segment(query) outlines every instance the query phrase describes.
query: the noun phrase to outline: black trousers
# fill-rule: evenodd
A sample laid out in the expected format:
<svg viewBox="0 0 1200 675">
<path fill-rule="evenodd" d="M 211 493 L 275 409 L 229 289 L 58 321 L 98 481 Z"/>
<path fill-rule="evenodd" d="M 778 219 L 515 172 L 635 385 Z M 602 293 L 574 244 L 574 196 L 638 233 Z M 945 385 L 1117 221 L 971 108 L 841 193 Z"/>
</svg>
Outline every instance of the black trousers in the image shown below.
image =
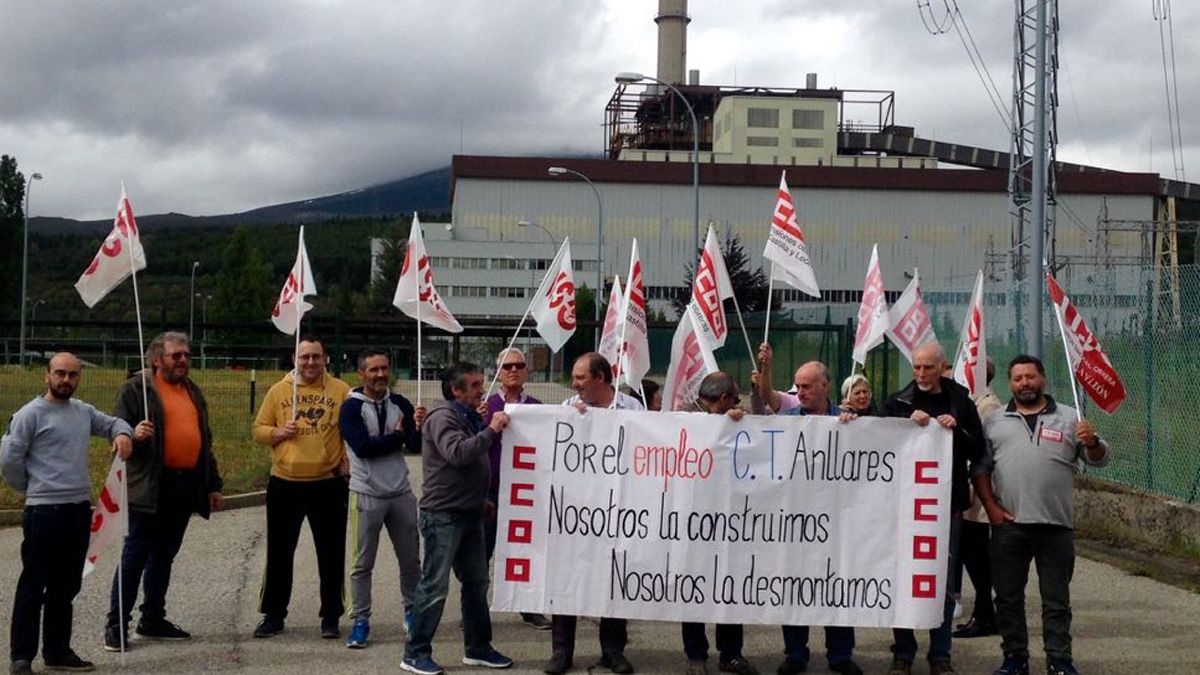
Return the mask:
<svg viewBox="0 0 1200 675">
<path fill-rule="evenodd" d="M 992 528 L 990 547 L 994 578 L 997 626 L 1002 638 L 1002 648 L 1004 655 L 1024 659 L 1029 659 L 1028 633 L 1025 614 L 1025 592 L 1031 560 L 1036 565 L 1042 606 L 1043 642 L 1047 658 L 1052 661 L 1071 661 L 1071 613 L 1069 587 L 1073 575 L 1075 558 L 1073 529 L 1051 525 L 1027 525 L 1007 523 Z"/>
<path fill-rule="evenodd" d="M 990 543 L 990 524 L 970 521 L 963 519 L 960 542 L 960 555 L 975 592 L 975 602 L 972 612 L 972 617 L 976 622 L 991 625 L 995 625 L 995 608 L 993 600 L 993 583 L 989 549 Z"/>
<path fill-rule="evenodd" d="M 10 656 L 12 661 L 25 660 L 32 661 L 38 652 L 39 625 L 43 628 L 44 656 L 51 659 L 63 657 L 69 652 L 73 617 L 73 600 L 81 588 L 82 573 L 90 537 L 91 508 L 88 502 L 69 504 L 28 506 L 23 510 L 22 525 L 24 537 L 21 546 L 22 569 L 14 598 L 10 636 Z"/>
<path fill-rule="evenodd" d="M 606 618 L 601 618 L 599 628 L 599 640 L 603 654 L 622 654 L 628 641 L 627 632 L 627 623 L 626 619 Z M 566 615 L 553 615 L 552 620 L 552 645 L 554 653 L 562 653 L 572 658 L 574 653 L 577 623 L 577 617 Z"/>
<path fill-rule="evenodd" d="M 715 624 L 715 641 L 720 661 L 725 663 L 737 658 L 741 658 L 744 640 L 744 630 L 742 624 Z M 705 623 L 686 622 L 681 624 L 681 633 L 686 659 L 694 661 L 707 661 L 709 645 L 705 632 Z"/>
<path fill-rule="evenodd" d="M 267 489 L 267 560 L 262 586 L 260 609 L 262 614 L 281 619 L 287 615 L 293 584 L 294 555 L 303 522 L 307 517 L 315 545 L 320 581 L 320 618 L 336 619 L 344 613 L 343 592 L 345 572 L 345 546 L 347 519 L 348 485 L 344 478 L 338 477 L 310 482 L 292 481 L 270 476 Z"/>
</svg>

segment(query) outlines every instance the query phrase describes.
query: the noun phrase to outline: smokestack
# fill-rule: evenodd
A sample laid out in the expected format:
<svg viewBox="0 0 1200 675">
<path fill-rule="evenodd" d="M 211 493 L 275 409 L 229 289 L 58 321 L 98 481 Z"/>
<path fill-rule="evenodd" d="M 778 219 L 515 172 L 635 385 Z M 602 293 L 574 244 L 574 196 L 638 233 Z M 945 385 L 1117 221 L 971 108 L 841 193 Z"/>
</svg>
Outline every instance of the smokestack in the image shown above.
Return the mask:
<svg viewBox="0 0 1200 675">
<path fill-rule="evenodd" d="M 700 71 L 697 69 L 690 69 L 688 72 L 688 84 L 693 86 L 700 85 Z"/>
<path fill-rule="evenodd" d="M 686 28 L 691 19 L 687 15 L 687 0 L 659 0 L 659 12 L 655 19 L 658 29 L 658 65 L 657 78 L 672 85 L 679 85 L 684 83 L 686 64 Z"/>
<path fill-rule="evenodd" d="M 818 77 L 817 73 L 806 73 L 806 88 L 812 90 L 817 88 Z"/>
</svg>

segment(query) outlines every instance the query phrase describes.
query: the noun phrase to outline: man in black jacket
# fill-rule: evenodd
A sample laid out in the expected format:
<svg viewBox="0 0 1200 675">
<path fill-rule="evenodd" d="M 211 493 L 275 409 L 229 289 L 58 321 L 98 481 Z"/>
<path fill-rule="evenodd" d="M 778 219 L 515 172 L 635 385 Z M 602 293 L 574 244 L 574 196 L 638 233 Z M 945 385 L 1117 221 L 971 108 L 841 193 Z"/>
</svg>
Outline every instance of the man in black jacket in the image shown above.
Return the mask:
<svg viewBox="0 0 1200 675">
<path fill-rule="evenodd" d="M 145 420 L 150 424 L 138 426 L 127 468 L 129 527 L 122 554 L 122 565 L 114 576 L 103 647 L 110 652 L 128 648 L 127 631 L 140 582 L 145 585 L 137 634 L 145 639 L 182 640 L 190 638 L 190 634 L 166 619 L 165 602 L 172 567 L 192 513 L 207 517 L 222 506 L 222 482 L 213 452 L 206 400 L 198 386 L 188 377 L 191 354 L 187 334 L 167 331 L 153 339 L 146 355 L 153 368 L 135 374 L 119 390 L 114 415 L 134 426 Z"/>
<path fill-rule="evenodd" d="M 953 432 L 952 497 L 947 516 L 950 520 L 950 536 L 947 584 L 955 567 L 962 512 L 970 504 L 968 465 L 981 459 L 984 451 L 982 424 L 968 391 L 964 387 L 942 375 L 946 362 L 945 352 L 938 343 L 924 343 L 912 352 L 913 381 L 884 404 L 882 416 L 908 418 L 924 427 L 932 421 Z M 955 672 L 950 662 L 952 617 L 954 601 L 947 589 L 942 589 L 945 599 L 944 621 L 938 628 L 931 630 L 928 657 L 931 675 L 947 675 Z M 917 650 L 915 632 L 910 629 L 894 629 L 893 661 L 888 675 L 909 675 Z"/>
</svg>

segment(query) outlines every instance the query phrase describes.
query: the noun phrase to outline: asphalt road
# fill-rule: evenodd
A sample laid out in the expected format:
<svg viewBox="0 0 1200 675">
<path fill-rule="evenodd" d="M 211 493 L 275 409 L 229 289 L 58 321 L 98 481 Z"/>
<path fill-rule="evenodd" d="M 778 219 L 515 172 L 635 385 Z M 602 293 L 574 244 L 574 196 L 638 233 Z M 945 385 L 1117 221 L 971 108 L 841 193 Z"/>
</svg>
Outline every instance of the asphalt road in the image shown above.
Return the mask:
<svg viewBox="0 0 1200 675">
<path fill-rule="evenodd" d="M 265 511 L 259 507 L 216 514 L 211 522 L 193 519 L 176 565 L 168 602 L 168 617 L 194 634 L 191 641 L 170 643 L 134 640 L 124 658 L 101 649 L 102 631 L 115 555 L 107 555 L 87 580 L 75 604 L 75 650 L 104 669 L 135 673 L 176 673 L 216 670 L 262 673 L 333 672 L 346 673 L 398 671 L 403 645 L 397 565 L 388 548 L 382 546 L 376 571 L 372 643 L 366 650 L 348 650 L 343 642 L 318 638 L 316 564 L 311 540 L 305 527 L 296 558 L 296 582 L 286 632 L 272 639 L 253 640 L 260 578 L 265 558 Z M 1082 673 L 1112 674 L 1143 673 L 1193 675 L 1200 672 L 1200 596 L 1093 561 L 1078 560 L 1073 591 L 1075 660 Z M 640 673 L 683 672 L 684 661 L 678 624 L 632 621 L 627 654 Z M 550 653 L 550 632 L 533 630 L 510 614 L 494 614 L 494 646 L 517 661 L 513 672 L 536 673 Z M 456 586 L 452 586 L 445 617 L 434 646 L 434 657 L 450 672 L 464 672 Z M 955 641 L 954 662 L 960 673 L 990 673 L 1000 662 L 999 638 Z M 20 528 L 0 529 L 0 605 L 8 618 L 19 570 Z M 764 674 L 773 673 L 782 655 L 782 641 L 778 627 L 748 626 L 745 654 Z M 890 630 L 866 629 L 857 632 L 856 658 L 868 673 L 884 673 L 890 660 Z M 583 620 L 580 625 L 576 658 L 577 673 L 589 668 L 599 658 L 596 624 Z M 1034 672 L 1044 672 L 1035 578 L 1031 579 L 1029 601 Z M 815 631 L 813 672 L 825 672 L 821 632 Z M 8 654 L 8 629 L 0 631 L 4 654 Z M 923 650 L 927 645 L 926 635 L 918 639 Z M 927 672 L 921 664 L 914 672 Z"/>
</svg>

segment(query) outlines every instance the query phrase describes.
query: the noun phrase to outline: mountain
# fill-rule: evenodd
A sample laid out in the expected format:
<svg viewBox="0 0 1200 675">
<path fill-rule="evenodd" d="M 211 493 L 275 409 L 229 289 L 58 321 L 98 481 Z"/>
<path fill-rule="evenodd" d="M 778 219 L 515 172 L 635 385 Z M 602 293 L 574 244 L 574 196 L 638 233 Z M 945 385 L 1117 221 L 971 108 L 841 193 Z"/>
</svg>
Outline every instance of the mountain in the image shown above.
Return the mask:
<svg viewBox="0 0 1200 675">
<path fill-rule="evenodd" d="M 262 207 L 240 213 L 209 216 L 192 216 L 176 213 L 137 215 L 139 230 L 150 231 L 172 228 L 226 226 L 249 223 L 307 223 L 339 218 L 384 216 L 410 213 L 414 211 L 450 212 L 450 168 L 445 167 L 399 180 L 337 194 L 288 203 Z M 112 226 L 112 219 L 85 221 L 54 217 L 34 217 L 29 220 L 31 231 L 37 233 L 88 233 L 105 234 Z"/>
</svg>

